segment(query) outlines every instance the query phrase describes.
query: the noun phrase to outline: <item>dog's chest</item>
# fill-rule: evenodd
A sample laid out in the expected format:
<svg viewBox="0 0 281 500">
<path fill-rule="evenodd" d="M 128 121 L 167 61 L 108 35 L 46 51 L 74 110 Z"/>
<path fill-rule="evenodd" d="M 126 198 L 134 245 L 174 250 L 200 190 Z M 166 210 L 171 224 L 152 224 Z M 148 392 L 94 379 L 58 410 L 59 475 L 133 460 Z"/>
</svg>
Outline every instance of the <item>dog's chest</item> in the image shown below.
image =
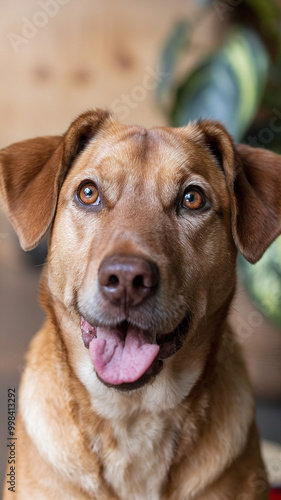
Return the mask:
<svg viewBox="0 0 281 500">
<path fill-rule="evenodd" d="M 116 440 L 117 446 L 110 450 L 103 449 L 104 465 L 104 475 L 106 480 L 111 486 L 121 500 L 160 500 L 162 492 L 167 480 L 169 470 L 173 455 L 176 433 L 158 416 L 147 415 L 139 417 L 130 423 L 130 425 L 114 424 L 113 429 Z"/>
</svg>

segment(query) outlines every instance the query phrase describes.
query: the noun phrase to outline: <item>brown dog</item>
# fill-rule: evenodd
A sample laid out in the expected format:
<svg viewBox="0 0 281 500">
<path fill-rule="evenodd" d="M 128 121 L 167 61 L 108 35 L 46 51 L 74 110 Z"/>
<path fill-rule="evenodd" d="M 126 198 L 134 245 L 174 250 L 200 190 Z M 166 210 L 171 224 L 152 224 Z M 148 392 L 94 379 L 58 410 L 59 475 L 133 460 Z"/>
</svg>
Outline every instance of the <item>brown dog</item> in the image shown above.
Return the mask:
<svg viewBox="0 0 281 500">
<path fill-rule="evenodd" d="M 1 151 L 0 184 L 4 205 L 14 225 L 24 249 L 34 248 L 50 227 L 49 256 L 42 281 L 40 297 L 47 314 L 46 322 L 31 344 L 21 385 L 16 434 L 17 438 L 16 493 L 10 496 L 21 500 L 190 500 L 264 500 L 268 498 L 266 477 L 260 454 L 252 393 L 240 352 L 226 321 L 229 308 L 235 289 L 237 248 L 251 262 L 256 262 L 281 230 L 281 158 L 268 151 L 235 145 L 224 128 L 218 123 L 207 121 L 177 129 L 163 128 L 146 129 L 118 124 L 106 111 L 84 113 L 74 121 L 64 136 L 38 138 L 13 145 Z M 5 484 L 5 499 L 10 498 Z"/>
</svg>

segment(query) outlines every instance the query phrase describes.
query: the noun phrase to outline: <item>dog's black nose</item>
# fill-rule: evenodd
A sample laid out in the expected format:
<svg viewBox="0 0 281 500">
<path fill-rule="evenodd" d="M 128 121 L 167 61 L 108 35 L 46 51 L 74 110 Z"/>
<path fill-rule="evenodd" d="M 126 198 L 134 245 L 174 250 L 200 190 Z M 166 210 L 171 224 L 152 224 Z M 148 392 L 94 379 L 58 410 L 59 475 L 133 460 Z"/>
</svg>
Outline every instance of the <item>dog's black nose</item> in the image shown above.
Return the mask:
<svg viewBox="0 0 281 500">
<path fill-rule="evenodd" d="M 101 264 L 98 273 L 98 277 L 100 288 L 109 301 L 117 305 L 124 307 L 129 307 L 138 305 L 144 301 L 156 288 L 159 282 L 159 272 L 156 264 L 140 257 L 134 256 L 112 255 L 104 259 Z"/>
</svg>

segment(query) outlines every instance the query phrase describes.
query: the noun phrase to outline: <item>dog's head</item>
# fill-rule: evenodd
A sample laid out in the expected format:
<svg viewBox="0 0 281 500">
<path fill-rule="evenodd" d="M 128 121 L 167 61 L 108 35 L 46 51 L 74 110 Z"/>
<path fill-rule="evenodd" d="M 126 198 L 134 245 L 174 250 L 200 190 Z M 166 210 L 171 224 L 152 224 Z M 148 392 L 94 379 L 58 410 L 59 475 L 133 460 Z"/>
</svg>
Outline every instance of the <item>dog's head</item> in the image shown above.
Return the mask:
<svg viewBox="0 0 281 500">
<path fill-rule="evenodd" d="M 201 321 L 218 326 L 230 303 L 235 285 L 235 267 L 237 248 L 251 263 L 256 262 L 281 231 L 281 158 L 265 150 L 235 145 L 223 126 L 213 121 L 194 123 L 182 128 L 156 128 L 148 130 L 135 126 L 125 126 L 117 122 L 107 112 L 97 111 L 84 114 L 74 121 L 64 136 L 38 138 L 13 145 L 1 151 L 0 164 L 0 185 L 4 206 L 17 231 L 23 248 L 30 249 L 36 246 L 50 227 L 48 286 L 52 296 L 74 314 L 77 322 L 81 322 L 82 337 L 98 376 L 104 383 L 123 389 L 139 387 L 160 371 L 164 360 L 177 353 L 184 343 L 191 341 Z"/>
</svg>

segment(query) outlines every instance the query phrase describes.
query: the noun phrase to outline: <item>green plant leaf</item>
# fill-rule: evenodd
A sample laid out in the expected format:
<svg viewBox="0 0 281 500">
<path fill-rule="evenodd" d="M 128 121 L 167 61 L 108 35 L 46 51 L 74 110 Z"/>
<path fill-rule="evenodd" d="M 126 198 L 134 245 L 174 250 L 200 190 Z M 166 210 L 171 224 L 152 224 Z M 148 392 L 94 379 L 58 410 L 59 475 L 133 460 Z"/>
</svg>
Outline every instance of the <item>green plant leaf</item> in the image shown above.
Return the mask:
<svg viewBox="0 0 281 500">
<path fill-rule="evenodd" d="M 270 0 L 245 0 L 245 1 L 257 15 L 262 21 L 270 22 L 272 21 L 276 21 L 276 20 L 280 14 L 280 8 L 276 5 L 274 1 Z"/>
<path fill-rule="evenodd" d="M 165 109 L 170 95 L 175 68 L 179 59 L 182 54 L 188 47 L 190 31 L 190 24 L 185 21 L 180 21 L 176 24 L 168 41 L 163 50 L 160 66 L 161 75 L 163 75 L 156 90 L 156 101 L 161 107 Z"/>
<path fill-rule="evenodd" d="M 253 31 L 240 26 L 232 29 L 222 48 L 206 60 L 190 74 L 189 73 L 177 90 L 170 118 L 173 126 L 183 126 L 192 120 L 208 118 L 219 120 L 225 124 L 236 140 L 240 140 L 252 121 L 259 105 L 262 97 L 268 75 L 269 57 L 264 45 L 258 35 Z"/>
</svg>

